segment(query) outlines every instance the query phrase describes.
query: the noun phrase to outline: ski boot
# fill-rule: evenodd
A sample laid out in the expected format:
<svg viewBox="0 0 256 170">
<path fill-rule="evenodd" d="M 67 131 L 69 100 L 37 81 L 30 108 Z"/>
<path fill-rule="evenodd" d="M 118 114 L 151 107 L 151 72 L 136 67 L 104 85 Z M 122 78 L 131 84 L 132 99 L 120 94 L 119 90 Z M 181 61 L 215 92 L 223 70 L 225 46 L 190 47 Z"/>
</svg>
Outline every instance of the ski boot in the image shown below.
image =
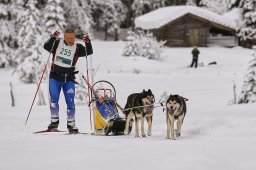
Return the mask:
<svg viewBox="0 0 256 170">
<path fill-rule="evenodd" d="M 75 119 L 73 118 L 68 118 L 67 123 L 67 128 L 70 134 L 75 134 L 79 133 L 78 129 L 75 124 Z"/>
<path fill-rule="evenodd" d="M 49 126 L 48 125 L 48 130 L 51 131 L 56 131 L 58 127 L 59 123 L 59 116 L 51 116 L 51 122 Z"/>
</svg>

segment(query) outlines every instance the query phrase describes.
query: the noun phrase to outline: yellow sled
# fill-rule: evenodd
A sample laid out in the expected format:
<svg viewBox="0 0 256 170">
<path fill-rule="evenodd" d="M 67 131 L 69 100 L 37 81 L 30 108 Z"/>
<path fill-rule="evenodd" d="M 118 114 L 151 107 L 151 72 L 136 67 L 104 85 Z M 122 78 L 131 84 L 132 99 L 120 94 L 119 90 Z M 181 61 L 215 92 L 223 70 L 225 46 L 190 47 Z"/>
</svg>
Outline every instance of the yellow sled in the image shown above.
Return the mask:
<svg viewBox="0 0 256 170">
<path fill-rule="evenodd" d="M 124 133 L 125 125 L 126 121 L 125 118 L 120 116 L 116 105 L 116 91 L 114 87 L 110 82 L 103 80 L 97 82 L 92 86 L 91 91 L 91 104 L 93 104 L 94 129 L 94 133 L 97 135 L 123 135 Z M 129 130 L 131 131 L 131 126 Z"/>
</svg>

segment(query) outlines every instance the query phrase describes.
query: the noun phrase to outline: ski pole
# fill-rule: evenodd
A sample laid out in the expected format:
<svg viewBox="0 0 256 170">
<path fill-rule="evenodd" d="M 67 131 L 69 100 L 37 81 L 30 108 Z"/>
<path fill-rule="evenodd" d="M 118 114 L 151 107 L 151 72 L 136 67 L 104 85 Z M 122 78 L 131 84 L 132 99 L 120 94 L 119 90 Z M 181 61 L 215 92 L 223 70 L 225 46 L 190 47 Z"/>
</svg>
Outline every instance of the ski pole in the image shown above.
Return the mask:
<svg viewBox="0 0 256 170">
<path fill-rule="evenodd" d="M 90 97 L 90 90 L 89 85 L 90 87 L 89 78 L 88 64 L 87 51 L 86 46 L 87 48 L 86 43 L 85 41 L 85 47 L 86 61 L 86 70 L 87 68 L 86 72 L 87 76 L 87 82 L 86 80 L 87 84 L 88 89 L 87 87 L 88 91 L 88 99 L 89 103 L 88 101 L 89 104 L 91 100 Z M 92 132 L 92 113 L 90 104 L 87 106 L 89 106 L 90 118 L 90 126 Z M 87 35 L 87 33 L 84 34 Z M 84 79 L 84 76 L 83 77 Z"/>
<path fill-rule="evenodd" d="M 25 122 L 25 127 L 27 124 L 28 120 L 31 113 L 32 108 L 34 104 L 35 99 L 39 90 L 41 83 L 47 67 L 47 65 L 49 61 L 53 48 L 55 44 L 56 39 L 55 39 L 51 48 L 48 58 L 43 70 L 39 83 L 35 94 L 33 99 L 32 104 L 31 106 Z"/>
<path fill-rule="evenodd" d="M 88 101 L 90 102 L 91 101 L 90 94 L 89 83 L 89 79 L 88 66 L 88 62 L 87 57 L 86 55 L 86 60 L 87 70 L 87 74 L 88 84 L 87 82 L 88 89 L 87 87 L 88 91 Z M 89 106 L 90 118 L 90 126 L 92 132 L 92 114 L 91 107 L 92 106 L 88 105 Z"/>
</svg>

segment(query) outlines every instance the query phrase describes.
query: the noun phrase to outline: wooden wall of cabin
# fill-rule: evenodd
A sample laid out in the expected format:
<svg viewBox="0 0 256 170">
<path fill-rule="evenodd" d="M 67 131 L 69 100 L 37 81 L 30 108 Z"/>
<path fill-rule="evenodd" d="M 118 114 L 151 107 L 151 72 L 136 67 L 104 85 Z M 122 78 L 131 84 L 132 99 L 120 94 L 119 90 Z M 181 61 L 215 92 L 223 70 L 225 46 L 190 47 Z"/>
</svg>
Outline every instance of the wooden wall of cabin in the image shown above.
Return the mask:
<svg viewBox="0 0 256 170">
<path fill-rule="evenodd" d="M 196 46 L 194 45 L 205 47 L 203 46 L 207 46 L 207 38 L 209 34 L 210 25 L 211 24 L 204 21 L 199 20 L 195 17 L 192 15 L 188 14 L 158 29 L 152 30 L 151 30 L 154 34 L 159 40 L 167 40 L 166 46 L 175 47 L 183 47 Z"/>
</svg>

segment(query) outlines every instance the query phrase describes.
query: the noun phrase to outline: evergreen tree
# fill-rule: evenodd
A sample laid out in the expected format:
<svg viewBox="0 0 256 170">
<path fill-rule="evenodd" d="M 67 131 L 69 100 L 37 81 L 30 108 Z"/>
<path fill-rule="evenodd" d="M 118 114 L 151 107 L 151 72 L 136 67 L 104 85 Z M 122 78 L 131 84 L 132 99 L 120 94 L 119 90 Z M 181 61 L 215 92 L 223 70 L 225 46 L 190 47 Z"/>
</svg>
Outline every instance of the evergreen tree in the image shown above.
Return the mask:
<svg viewBox="0 0 256 170">
<path fill-rule="evenodd" d="M 227 0 L 228 7 L 231 11 L 231 9 L 239 7 L 239 2 L 242 0 Z"/>
<path fill-rule="evenodd" d="M 127 38 L 128 41 L 126 42 L 125 47 L 123 52 L 123 56 L 141 56 L 150 59 L 160 59 L 162 51 L 163 46 L 166 42 L 167 41 L 162 41 L 158 42 L 156 38 L 154 37 L 152 33 L 145 33 L 142 31 L 138 31 L 137 33 L 130 31 L 127 33 L 129 34 Z"/>
<path fill-rule="evenodd" d="M 91 23 L 92 23 L 90 16 L 90 9 L 87 1 L 77 0 L 67 0 L 69 1 L 65 1 L 64 6 L 65 12 L 65 16 L 67 23 L 68 27 L 74 28 L 76 30 L 76 34 L 81 36 L 85 33 L 89 33 Z"/>
<path fill-rule="evenodd" d="M 250 46 L 249 47 L 253 44 L 247 44 L 247 43 L 251 41 L 252 39 L 256 39 L 256 0 L 242 0 L 239 5 L 242 9 L 242 14 L 243 18 L 242 25 L 237 34 L 239 38 L 243 45 L 243 42 L 247 42 L 246 43 L 246 46 Z"/>
<path fill-rule="evenodd" d="M 132 6 L 133 14 L 132 23 L 134 23 L 135 18 L 139 16 L 147 13 L 157 9 L 161 7 L 165 6 L 165 5 L 164 1 L 160 0 L 142 0 L 138 1 L 134 1 L 133 5 Z M 134 25 L 131 26 L 134 27 Z"/>
<path fill-rule="evenodd" d="M 170 6 L 181 5 L 185 5 L 187 2 L 187 0 L 163 0 L 163 2 L 164 2 L 166 6 Z"/>
<path fill-rule="evenodd" d="M 48 0 L 37 0 L 36 5 L 36 6 L 39 10 L 43 10 L 41 9 L 45 8 L 46 5 Z"/>
<path fill-rule="evenodd" d="M 43 12 L 44 14 L 45 28 L 46 32 L 50 35 L 55 31 L 58 31 L 58 29 L 61 33 L 67 24 L 64 18 L 64 11 L 60 0 L 48 0 L 48 1 Z"/>
<path fill-rule="evenodd" d="M 14 32 L 14 24 L 12 10 L 12 4 L 11 0 L 0 0 L 0 30 L 1 28 L 0 37 L 0 68 L 9 67 L 9 66 L 13 66 L 15 65 L 14 61 L 13 48 L 14 47 L 13 44 L 14 40 L 13 36 L 15 35 Z"/>
<path fill-rule="evenodd" d="M 145 14 L 149 12 L 159 8 L 165 6 L 165 5 L 164 1 L 160 0 L 140 0 L 142 1 L 134 2 L 134 5 L 133 3 L 134 8 L 135 16 L 139 16 L 143 14 Z"/>
<path fill-rule="evenodd" d="M 228 10 L 228 0 L 201 0 L 200 2 L 200 6 L 201 6 L 209 10 L 218 14 L 223 14 L 227 12 Z"/>
<path fill-rule="evenodd" d="M 244 84 L 242 88 L 242 91 L 239 97 L 238 102 L 239 104 L 246 103 L 251 103 L 256 102 L 256 46 L 254 46 L 254 52 L 252 56 L 253 56 L 252 60 L 249 63 L 248 72 L 246 76 L 245 77 Z"/>
<path fill-rule="evenodd" d="M 122 5 L 119 0 L 115 0 L 111 1 L 107 0 L 94 0 L 92 1 L 91 10 L 91 14 L 95 23 L 95 26 L 97 30 L 99 30 L 104 29 L 105 35 L 105 40 L 107 40 L 107 36 L 109 32 L 110 33 L 114 34 L 116 38 L 114 39 L 117 40 L 118 38 L 117 36 L 119 31 L 122 18 L 121 12 L 122 10 Z"/>
<path fill-rule="evenodd" d="M 186 4 L 188 0 L 121 0 L 122 4 L 123 3 L 126 14 L 126 16 L 123 21 L 122 23 L 122 27 L 125 28 L 134 27 L 134 19 L 139 16 L 147 13 L 153 10 L 155 10 L 159 8 L 167 6 L 184 5 Z M 198 4 L 198 1 L 200 0 L 195 0 L 195 3 Z"/>
<path fill-rule="evenodd" d="M 139 47 L 138 45 L 139 43 L 136 35 L 135 32 L 129 31 L 128 34 L 127 39 L 126 37 L 127 41 L 128 42 L 126 42 L 124 50 L 122 55 L 125 56 L 138 56 L 139 54 Z"/>
<path fill-rule="evenodd" d="M 186 5 L 191 6 L 197 6 L 196 2 L 193 0 L 188 0 L 186 4 Z"/>
<path fill-rule="evenodd" d="M 18 35 L 19 39 L 18 40 L 19 48 L 16 53 L 16 62 L 20 64 L 19 65 L 16 70 L 21 80 L 27 83 L 31 83 L 35 82 L 35 79 L 38 73 L 42 61 L 41 60 L 41 55 L 40 50 L 39 43 L 42 38 L 42 36 L 40 24 L 40 12 L 36 7 L 36 0 L 29 0 L 25 6 L 26 8 L 21 18 L 23 22 L 23 24 L 19 31 Z"/>
<path fill-rule="evenodd" d="M 125 13 L 125 17 L 121 24 L 121 25 L 123 28 L 127 28 L 131 27 L 132 24 L 133 26 L 132 21 L 131 19 L 134 18 L 133 10 L 132 9 L 132 5 L 134 1 L 135 0 L 121 0 L 122 3 L 124 7 L 123 6 Z"/>
</svg>

